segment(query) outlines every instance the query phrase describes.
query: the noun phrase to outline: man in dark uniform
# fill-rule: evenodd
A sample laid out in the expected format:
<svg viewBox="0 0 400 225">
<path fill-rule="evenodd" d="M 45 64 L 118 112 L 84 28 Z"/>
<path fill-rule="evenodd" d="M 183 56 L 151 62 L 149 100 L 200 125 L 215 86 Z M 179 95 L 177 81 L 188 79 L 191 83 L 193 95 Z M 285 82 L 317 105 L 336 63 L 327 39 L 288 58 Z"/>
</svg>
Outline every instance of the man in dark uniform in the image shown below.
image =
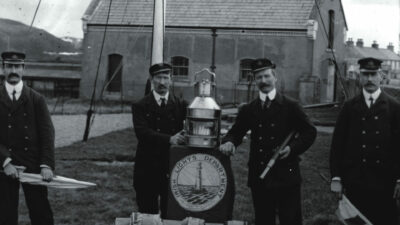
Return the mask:
<svg viewBox="0 0 400 225">
<path fill-rule="evenodd" d="M 400 153 L 399 149 L 400 139 L 400 104 L 380 89 L 381 76 L 379 70 L 382 61 L 374 58 L 363 58 L 358 61 L 360 68 L 360 82 L 362 86 L 362 93 L 346 102 L 343 107 L 337 120 L 331 146 L 330 165 L 332 179 L 331 190 L 340 194 L 343 188 L 348 199 L 375 225 L 397 225 L 396 204 L 394 199 L 400 197 Z"/>
<path fill-rule="evenodd" d="M 259 97 L 248 104 L 243 106 L 239 112 L 235 123 L 224 138 L 220 150 L 227 154 L 232 154 L 237 146 L 242 143 L 242 139 L 248 130 L 251 130 L 250 156 L 248 164 L 249 168 L 248 181 L 248 185 L 251 189 L 255 213 L 255 225 L 275 225 L 276 210 L 278 212 L 281 225 L 297 225 L 302 224 L 301 203 L 300 188 L 301 178 L 299 168 L 299 156 L 311 146 L 315 139 L 316 135 L 316 130 L 298 103 L 291 99 L 278 93 L 275 88 L 276 81 L 275 66 L 269 59 L 257 59 L 252 64 L 252 68 L 259 91 Z M 273 154 L 275 149 L 281 144 L 289 133 L 294 130 L 299 134 L 284 149 L 281 153 L 280 158 L 264 179 L 259 178 Z"/>
<path fill-rule="evenodd" d="M 0 225 L 18 225 L 18 209 L 19 189 L 20 183 L 18 180 L 19 174 L 15 166 L 22 166 L 26 167 L 26 172 L 35 173 L 40 173 L 45 181 L 51 181 L 53 177 L 53 172 L 55 164 L 54 159 L 54 129 L 44 97 L 30 88 L 24 85 L 22 81 L 25 54 L 16 52 L 5 52 L 1 54 L 3 62 L 3 70 L 5 77 L 5 82 L 0 88 L 0 162 L 3 172 L 0 172 Z M 47 188 L 42 186 L 26 184 L 22 182 L 22 186 L 32 225 L 53 225 L 53 214 L 47 196 Z"/>
<path fill-rule="evenodd" d="M 169 149 L 171 144 L 184 144 L 184 137 L 181 133 L 186 113 L 186 108 L 187 104 L 174 96 L 169 91 L 169 87 L 171 83 L 171 66 L 165 62 L 151 66 L 149 70 L 154 90 L 138 102 L 132 105 L 132 112 L 134 128 L 138 141 L 134 172 L 134 186 L 136 193 L 136 200 L 140 213 L 157 214 L 161 209 L 161 216 L 164 217 L 167 205 L 168 177 L 168 167 Z"/>
</svg>

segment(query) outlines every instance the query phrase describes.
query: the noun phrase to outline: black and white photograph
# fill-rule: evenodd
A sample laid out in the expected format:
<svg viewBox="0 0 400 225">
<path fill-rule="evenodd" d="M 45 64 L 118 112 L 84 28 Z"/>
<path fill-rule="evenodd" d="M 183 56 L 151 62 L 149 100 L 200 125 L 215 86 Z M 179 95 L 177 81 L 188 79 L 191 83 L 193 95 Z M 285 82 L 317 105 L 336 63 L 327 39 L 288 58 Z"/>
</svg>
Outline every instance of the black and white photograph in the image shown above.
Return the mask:
<svg viewBox="0 0 400 225">
<path fill-rule="evenodd" d="M 400 225 L 400 0 L 0 0 L 0 225 L 307 225 Z"/>
</svg>

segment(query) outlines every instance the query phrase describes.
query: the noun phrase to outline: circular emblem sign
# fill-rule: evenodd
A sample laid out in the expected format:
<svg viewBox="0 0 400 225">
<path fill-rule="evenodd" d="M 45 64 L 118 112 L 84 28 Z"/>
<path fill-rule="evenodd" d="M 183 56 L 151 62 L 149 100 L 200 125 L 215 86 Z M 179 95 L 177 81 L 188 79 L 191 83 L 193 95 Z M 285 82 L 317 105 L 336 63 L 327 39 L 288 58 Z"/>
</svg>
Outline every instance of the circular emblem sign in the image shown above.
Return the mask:
<svg viewBox="0 0 400 225">
<path fill-rule="evenodd" d="M 213 207 L 222 200 L 226 192 L 227 186 L 227 175 L 225 169 L 218 159 L 213 156 L 205 154 L 193 154 L 185 157 L 176 163 L 171 173 L 170 185 L 173 196 L 180 206 L 186 210 L 194 212 L 199 212 L 207 210 Z"/>
</svg>

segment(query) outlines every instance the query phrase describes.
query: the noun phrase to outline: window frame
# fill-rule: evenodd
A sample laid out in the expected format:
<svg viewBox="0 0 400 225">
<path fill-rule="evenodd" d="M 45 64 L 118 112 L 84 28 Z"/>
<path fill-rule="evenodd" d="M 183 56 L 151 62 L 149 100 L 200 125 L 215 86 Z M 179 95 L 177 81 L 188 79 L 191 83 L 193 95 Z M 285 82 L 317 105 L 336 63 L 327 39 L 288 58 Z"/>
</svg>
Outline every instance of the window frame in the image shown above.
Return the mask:
<svg viewBox="0 0 400 225">
<path fill-rule="evenodd" d="M 244 58 L 239 61 L 239 82 L 248 82 L 250 81 L 249 76 L 253 74 L 251 68 L 251 64 L 254 59 L 250 58 Z M 243 68 L 243 64 L 246 63 L 246 68 Z M 244 75 L 245 71 L 247 70 L 245 78 Z"/>
<path fill-rule="evenodd" d="M 189 79 L 189 58 L 184 56 L 173 56 L 170 58 L 170 62 L 172 67 L 171 75 L 173 78 L 185 80 Z"/>
</svg>

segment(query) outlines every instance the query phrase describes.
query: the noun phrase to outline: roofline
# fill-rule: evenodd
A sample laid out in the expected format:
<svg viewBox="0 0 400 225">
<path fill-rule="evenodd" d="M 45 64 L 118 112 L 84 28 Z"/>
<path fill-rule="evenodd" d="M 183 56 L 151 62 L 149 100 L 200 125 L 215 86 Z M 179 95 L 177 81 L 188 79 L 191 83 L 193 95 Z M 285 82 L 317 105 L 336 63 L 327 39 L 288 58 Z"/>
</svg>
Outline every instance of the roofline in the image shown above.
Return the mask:
<svg viewBox="0 0 400 225">
<path fill-rule="evenodd" d="M 218 27 L 198 26 L 164 26 L 167 28 L 174 28 L 193 29 L 211 29 L 232 30 L 259 30 L 278 31 L 307 31 L 307 29 L 306 28 L 302 29 L 297 29 L 277 28 L 258 28 L 238 27 Z M 126 25 L 118 24 L 108 24 L 107 27 L 147 27 L 152 29 L 153 25 L 130 25 L 124 24 Z M 89 24 L 88 22 L 87 26 L 92 26 L 97 27 L 106 26 L 106 24 Z"/>
<path fill-rule="evenodd" d="M 348 27 L 345 13 L 344 8 L 342 2 L 342 0 L 339 0 L 341 9 L 343 13 L 344 21 L 346 28 L 347 32 L 348 31 Z"/>
<path fill-rule="evenodd" d="M 339 0 L 340 6 L 340 8 L 343 13 L 342 13 L 344 21 L 345 27 L 346 27 L 346 31 L 348 31 L 348 27 L 346 18 L 344 8 L 341 0 Z M 313 19 L 312 16 L 313 10 L 315 9 L 315 10 L 319 10 L 314 8 L 318 7 L 316 6 L 315 2 L 316 0 L 314 2 L 314 4 L 312 10 L 311 10 L 309 15 L 309 19 Z M 318 12 L 317 13 L 318 15 Z"/>
</svg>

